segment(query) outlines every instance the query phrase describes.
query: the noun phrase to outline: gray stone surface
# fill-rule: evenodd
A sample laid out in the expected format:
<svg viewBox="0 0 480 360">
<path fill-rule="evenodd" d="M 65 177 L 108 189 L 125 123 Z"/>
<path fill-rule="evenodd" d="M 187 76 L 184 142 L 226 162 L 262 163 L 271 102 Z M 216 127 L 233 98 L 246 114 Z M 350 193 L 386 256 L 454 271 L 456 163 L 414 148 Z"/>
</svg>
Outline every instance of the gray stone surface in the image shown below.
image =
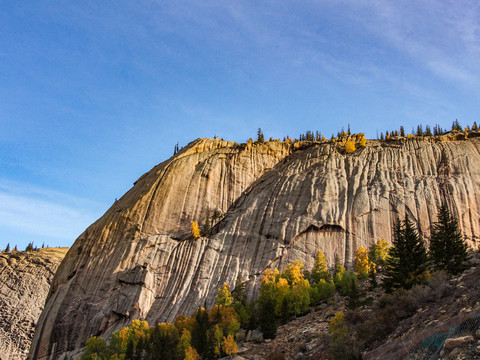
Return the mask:
<svg viewBox="0 0 480 360">
<path fill-rule="evenodd" d="M 79 348 L 91 334 L 107 336 L 136 318 L 146 319 L 150 324 L 173 319 L 179 313 L 190 315 L 198 306 L 213 304 L 219 286 L 225 282 L 232 285 L 240 273 L 247 281 L 247 294 L 251 298 L 256 294 L 259 274 L 268 266 L 284 268 L 287 263 L 297 259 L 303 261 L 307 269 L 311 268 L 316 250 L 323 249 L 331 265 L 336 254 L 349 266 L 358 247 L 367 246 L 382 237 L 391 242 L 393 221 L 406 213 L 418 224 L 420 235 L 428 237 L 439 206 L 445 195 L 458 218 L 462 230 L 473 245 L 473 234 L 479 234 L 480 180 L 480 143 L 477 139 L 453 141 L 440 141 L 413 139 L 390 142 L 369 141 L 366 147 L 346 155 L 336 142 L 303 147 L 292 152 L 289 145 L 276 142 L 240 145 L 218 140 L 200 139 L 190 144 L 173 158 L 157 166 L 139 179 L 134 187 L 79 237 L 60 267 L 53 283 L 48 301 L 40 319 L 31 350 L 31 356 L 39 359 L 56 358 L 67 351 Z M 220 210 L 223 215 L 210 237 L 193 240 L 188 237 L 192 220 L 203 221 L 207 208 Z"/>
<path fill-rule="evenodd" d="M 56 270 L 68 249 L 64 248 L 52 248 L 29 252 L 13 252 L 0 254 L 0 359 L 26 359 L 33 336 L 35 327 L 46 300 L 50 285 Z"/>
</svg>

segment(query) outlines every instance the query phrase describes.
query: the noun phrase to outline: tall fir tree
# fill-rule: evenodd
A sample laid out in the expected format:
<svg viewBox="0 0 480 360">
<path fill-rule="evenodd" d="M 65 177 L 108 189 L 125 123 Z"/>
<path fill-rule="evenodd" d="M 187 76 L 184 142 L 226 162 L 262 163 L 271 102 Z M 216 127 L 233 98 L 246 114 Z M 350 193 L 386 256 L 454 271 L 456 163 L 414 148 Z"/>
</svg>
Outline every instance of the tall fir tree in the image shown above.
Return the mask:
<svg viewBox="0 0 480 360">
<path fill-rule="evenodd" d="M 389 256 L 386 263 L 386 277 L 384 280 L 384 286 L 388 292 L 398 288 L 402 288 L 409 289 L 416 283 L 420 282 L 427 269 L 428 263 L 427 253 L 424 242 L 419 236 L 413 222 L 409 220 L 406 214 L 403 222 L 397 220 L 394 225 L 394 236 L 393 245 L 389 252 Z"/>
<path fill-rule="evenodd" d="M 191 335 L 191 341 L 192 345 L 197 351 L 202 357 L 207 354 L 209 350 L 208 347 L 208 329 L 210 328 L 210 324 L 208 316 L 208 312 L 203 308 L 199 308 L 195 316 L 195 320 Z"/>
<path fill-rule="evenodd" d="M 277 330 L 277 325 L 276 321 L 275 312 L 276 302 L 274 297 L 267 296 L 265 297 L 260 296 L 258 303 L 258 309 L 259 313 L 258 318 L 258 323 L 259 327 L 263 334 L 266 339 L 270 339 L 275 338 Z"/>
<path fill-rule="evenodd" d="M 264 141 L 264 135 L 261 128 L 258 128 L 257 135 L 257 141 L 261 143 L 265 142 Z"/>
<path fill-rule="evenodd" d="M 241 303 L 242 305 L 246 305 L 247 303 L 247 299 L 245 291 L 246 284 L 243 281 L 242 275 L 238 275 L 236 280 L 234 289 L 232 293 L 235 303 Z"/>
<path fill-rule="evenodd" d="M 134 360 L 134 355 L 135 349 L 133 339 L 129 339 L 127 343 L 126 351 L 125 355 L 124 360 Z"/>
<path fill-rule="evenodd" d="M 463 271 L 469 267 L 468 256 L 468 248 L 459 229 L 457 219 L 451 213 L 445 202 L 440 208 L 438 214 L 438 221 L 432 225 L 430 244 L 430 257 L 434 270 L 443 270 L 451 274 L 455 275 Z"/>
<path fill-rule="evenodd" d="M 211 231 L 210 214 L 209 216 L 210 211 L 208 209 L 206 215 L 206 216 L 202 231 L 202 236 L 207 237 L 208 237 L 211 235 Z"/>
</svg>

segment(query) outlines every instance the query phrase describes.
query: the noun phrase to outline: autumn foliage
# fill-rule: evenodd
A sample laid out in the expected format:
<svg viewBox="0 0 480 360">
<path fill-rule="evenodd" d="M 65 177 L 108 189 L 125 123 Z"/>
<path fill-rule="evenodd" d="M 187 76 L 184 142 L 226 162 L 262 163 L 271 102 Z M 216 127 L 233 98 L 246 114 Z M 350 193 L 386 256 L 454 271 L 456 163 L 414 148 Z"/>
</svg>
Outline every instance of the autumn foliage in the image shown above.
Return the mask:
<svg viewBox="0 0 480 360">
<path fill-rule="evenodd" d="M 198 238 L 201 236 L 199 226 L 197 221 L 194 221 L 192 222 L 191 231 L 193 238 L 197 239 Z"/>
<path fill-rule="evenodd" d="M 355 143 L 353 141 L 349 140 L 348 139 L 345 145 L 345 151 L 348 153 L 354 152 L 356 150 Z"/>
<path fill-rule="evenodd" d="M 355 259 L 355 269 L 357 276 L 361 277 L 366 278 L 371 271 L 375 271 L 375 263 L 371 262 L 366 248 L 364 247 L 359 247 L 356 252 Z"/>
</svg>

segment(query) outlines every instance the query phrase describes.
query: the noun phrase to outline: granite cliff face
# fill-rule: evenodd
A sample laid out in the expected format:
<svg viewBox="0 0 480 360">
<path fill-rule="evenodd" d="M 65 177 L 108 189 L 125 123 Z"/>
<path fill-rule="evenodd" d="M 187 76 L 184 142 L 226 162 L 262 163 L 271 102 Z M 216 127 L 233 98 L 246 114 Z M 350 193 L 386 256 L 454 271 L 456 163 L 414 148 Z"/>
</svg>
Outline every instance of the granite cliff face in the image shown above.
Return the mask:
<svg viewBox="0 0 480 360">
<path fill-rule="evenodd" d="M 27 357 L 37 321 L 43 309 L 50 285 L 58 266 L 68 250 L 67 248 L 47 248 L 29 252 L 13 252 L 0 254 L 0 359 L 23 359 Z"/>
<path fill-rule="evenodd" d="M 438 205 L 445 197 L 457 214 L 463 232 L 474 246 L 479 233 L 480 181 L 480 142 L 476 139 L 457 141 L 406 139 L 389 142 L 368 141 L 367 146 L 347 154 L 335 143 L 310 144 L 299 148 L 277 142 L 240 145 L 218 140 L 200 139 L 190 144 L 173 158 L 157 166 L 138 180 L 132 189 L 79 237 L 62 263 L 51 287 L 46 306 L 39 321 L 30 353 L 30 358 L 53 359 L 79 348 L 90 335 L 108 335 L 136 318 L 146 319 L 150 323 L 172 319 L 179 313 L 189 314 L 205 303 L 212 304 L 220 284 L 226 282 L 232 284 L 240 273 L 248 281 L 248 294 L 253 297 L 257 277 L 268 266 L 283 267 L 294 259 L 303 260 L 307 269 L 313 265 L 313 257 L 319 248 L 328 255 L 331 264 L 337 254 L 348 266 L 357 247 L 370 244 L 380 238 L 391 240 L 391 227 L 394 220 L 406 213 L 417 223 L 421 235 L 428 236 L 431 222 L 436 220 Z M 192 220 L 204 221 L 207 209 L 219 209 L 223 214 L 210 237 L 195 240 L 188 238 Z"/>
</svg>

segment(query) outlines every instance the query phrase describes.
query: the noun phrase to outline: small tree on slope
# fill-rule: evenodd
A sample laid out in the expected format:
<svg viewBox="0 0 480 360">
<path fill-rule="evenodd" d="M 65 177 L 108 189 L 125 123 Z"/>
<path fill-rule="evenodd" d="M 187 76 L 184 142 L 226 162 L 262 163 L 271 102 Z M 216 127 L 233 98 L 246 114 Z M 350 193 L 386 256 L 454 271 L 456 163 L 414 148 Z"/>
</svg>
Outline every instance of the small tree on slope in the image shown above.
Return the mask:
<svg viewBox="0 0 480 360">
<path fill-rule="evenodd" d="M 399 288 L 409 289 L 416 283 L 420 282 L 427 270 L 428 260 L 426 249 L 423 241 L 419 236 L 413 223 L 408 218 L 406 214 L 403 222 L 397 220 L 394 226 L 394 236 L 393 245 L 389 253 L 386 264 L 387 275 L 384 281 L 384 287 L 389 291 Z"/>
<path fill-rule="evenodd" d="M 468 258 L 468 247 L 461 234 L 458 227 L 458 222 L 452 215 L 445 202 L 440 208 L 438 214 L 438 221 L 432 225 L 432 229 L 430 243 L 430 256 L 434 270 L 443 270 L 451 274 L 455 275 L 463 271 L 469 267 Z"/>
</svg>

